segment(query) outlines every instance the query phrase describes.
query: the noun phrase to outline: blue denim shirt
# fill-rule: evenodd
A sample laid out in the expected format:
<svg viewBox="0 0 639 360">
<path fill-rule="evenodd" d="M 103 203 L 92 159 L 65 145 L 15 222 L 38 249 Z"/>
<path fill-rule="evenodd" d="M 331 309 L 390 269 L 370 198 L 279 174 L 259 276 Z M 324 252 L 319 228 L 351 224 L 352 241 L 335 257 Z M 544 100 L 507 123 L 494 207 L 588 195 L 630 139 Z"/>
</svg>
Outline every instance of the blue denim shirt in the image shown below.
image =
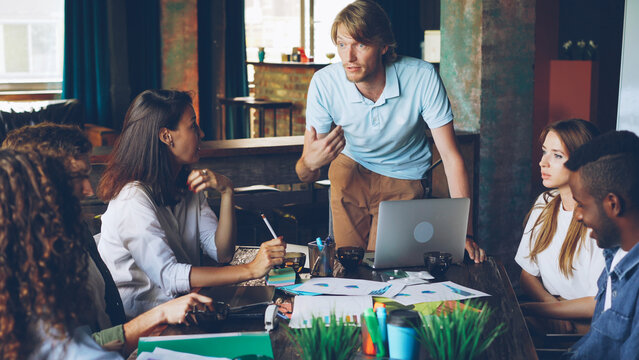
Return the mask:
<svg viewBox="0 0 639 360">
<path fill-rule="evenodd" d="M 567 355 L 573 359 L 639 359 L 639 245 L 635 245 L 616 266 L 610 274 L 611 261 L 619 248 L 605 249 L 604 254 L 606 265 L 598 281 L 599 290 L 596 296 L 596 305 L 590 331 L 574 345 Z M 608 275 L 611 277 L 611 307 L 604 312 L 604 306 Z"/>
</svg>

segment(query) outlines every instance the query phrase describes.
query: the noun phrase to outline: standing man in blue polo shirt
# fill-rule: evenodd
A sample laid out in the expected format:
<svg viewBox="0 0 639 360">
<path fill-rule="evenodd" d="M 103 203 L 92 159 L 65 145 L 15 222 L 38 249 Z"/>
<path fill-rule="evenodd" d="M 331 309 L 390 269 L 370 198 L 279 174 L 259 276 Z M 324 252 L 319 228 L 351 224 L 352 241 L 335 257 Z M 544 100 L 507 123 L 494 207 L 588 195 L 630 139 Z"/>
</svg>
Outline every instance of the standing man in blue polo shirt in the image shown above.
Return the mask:
<svg viewBox="0 0 639 360">
<path fill-rule="evenodd" d="M 358 246 L 373 250 L 375 246 L 379 202 L 386 200 L 401 200 L 422 198 L 425 192 L 421 181 L 431 163 L 432 156 L 424 130 L 430 128 L 435 143 L 442 157 L 451 197 L 470 197 L 468 177 L 457 145 L 452 121 L 453 116 L 446 92 L 437 73 L 431 64 L 419 59 L 397 56 L 395 52 L 396 44 L 387 15 L 379 5 L 372 1 L 358 0 L 346 7 L 335 17 L 331 34 L 342 62 L 325 67 L 314 75 L 308 91 L 306 116 L 307 120 L 303 153 L 296 165 L 296 171 L 301 181 L 310 182 L 318 180 L 320 167 L 330 163 L 331 203 L 335 240 L 338 246 Z M 469 223 L 469 236 L 466 247 L 471 259 L 481 263 L 485 258 L 485 254 L 472 239 L 472 227 Z"/>
<path fill-rule="evenodd" d="M 592 230 L 591 236 L 604 251 L 606 265 L 598 281 L 599 290 L 596 296 L 596 304 L 590 330 L 569 352 L 568 356 L 573 359 L 639 359 L 639 245 L 639 160 L 639 137 L 627 131 L 622 131 L 604 134 L 583 145 L 572 154 L 565 165 L 571 171 L 569 183 L 574 198 L 577 203 L 574 216 Z"/>
</svg>

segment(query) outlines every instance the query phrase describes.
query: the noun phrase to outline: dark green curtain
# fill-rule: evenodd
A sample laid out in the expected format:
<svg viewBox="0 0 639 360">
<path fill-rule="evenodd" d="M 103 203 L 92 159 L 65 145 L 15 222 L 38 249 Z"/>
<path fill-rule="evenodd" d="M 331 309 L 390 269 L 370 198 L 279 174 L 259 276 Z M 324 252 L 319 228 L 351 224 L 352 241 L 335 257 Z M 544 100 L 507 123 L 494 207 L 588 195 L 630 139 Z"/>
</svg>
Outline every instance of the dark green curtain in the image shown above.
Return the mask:
<svg viewBox="0 0 639 360">
<path fill-rule="evenodd" d="M 404 55 L 418 58 L 422 57 L 421 43 L 423 42 L 424 34 L 421 26 L 420 11 L 420 0 L 375 0 L 385 10 L 389 17 L 398 47 L 397 52 L 400 55 Z"/>
<path fill-rule="evenodd" d="M 65 5 L 65 31 L 63 89 L 62 98 L 78 98 L 84 106 L 87 122 L 109 127 L 112 127 L 111 110 L 108 35 L 106 0 L 66 0 Z"/>
<path fill-rule="evenodd" d="M 217 137 L 216 127 L 221 123 L 221 119 L 217 118 L 215 111 L 217 103 L 217 96 L 216 91 L 218 80 L 216 76 L 219 68 L 215 54 L 221 50 L 215 46 L 219 44 L 214 40 L 215 25 L 220 26 L 220 24 L 216 24 L 216 16 L 219 11 L 218 7 L 213 1 L 207 0 L 198 0 L 197 5 L 198 27 L 198 65 L 199 81 L 198 85 L 199 95 L 199 112 L 200 127 L 205 135 L 204 140 L 215 140 Z"/>
<path fill-rule="evenodd" d="M 144 90 L 151 89 L 159 89 L 161 86 L 161 43 L 160 20 L 160 7 L 159 0 L 126 0 L 126 17 L 127 31 L 128 69 L 131 100 Z"/>
<path fill-rule="evenodd" d="M 234 0 L 230 1 L 226 1 L 226 11 L 225 62 L 226 71 L 225 78 L 225 91 L 226 97 L 248 96 L 248 85 L 246 63 L 246 43 L 245 39 L 244 0 Z M 250 135 L 250 126 L 246 121 L 246 117 L 243 111 L 235 112 L 231 111 L 227 111 L 226 128 L 226 135 L 227 139 L 241 138 L 248 138 Z"/>
</svg>

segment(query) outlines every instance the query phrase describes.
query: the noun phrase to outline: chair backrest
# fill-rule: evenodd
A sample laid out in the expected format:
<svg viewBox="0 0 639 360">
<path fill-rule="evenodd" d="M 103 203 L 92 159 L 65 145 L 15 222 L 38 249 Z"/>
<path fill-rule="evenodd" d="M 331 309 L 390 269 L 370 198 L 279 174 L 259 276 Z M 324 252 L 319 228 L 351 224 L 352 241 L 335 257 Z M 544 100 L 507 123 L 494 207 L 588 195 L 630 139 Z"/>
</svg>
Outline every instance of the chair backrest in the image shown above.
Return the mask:
<svg viewBox="0 0 639 360">
<path fill-rule="evenodd" d="M 535 343 L 536 351 L 539 358 L 545 360 L 560 359 L 564 358 L 564 354 L 578 341 L 579 341 L 584 334 L 546 334 Z"/>
<path fill-rule="evenodd" d="M 12 102 L 0 102 L 0 141 L 3 141 L 9 131 L 25 126 L 33 125 L 45 122 L 50 122 L 60 124 L 70 124 L 82 127 L 85 122 L 84 113 L 80 101 L 75 99 L 63 100 L 43 101 L 27 102 L 20 101 Z"/>
</svg>

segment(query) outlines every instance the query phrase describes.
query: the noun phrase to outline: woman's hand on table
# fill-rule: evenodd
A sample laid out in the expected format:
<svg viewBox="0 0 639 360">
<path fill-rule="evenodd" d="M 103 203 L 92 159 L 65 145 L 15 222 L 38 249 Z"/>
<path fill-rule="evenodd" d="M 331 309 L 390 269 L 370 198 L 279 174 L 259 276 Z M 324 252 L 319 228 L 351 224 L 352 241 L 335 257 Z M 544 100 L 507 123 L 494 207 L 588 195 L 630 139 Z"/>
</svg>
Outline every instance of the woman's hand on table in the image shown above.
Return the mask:
<svg viewBox="0 0 639 360">
<path fill-rule="evenodd" d="M 575 328 L 572 323 L 571 321 L 565 320 L 554 319 L 550 319 L 548 320 L 548 324 L 551 333 L 564 334 L 570 334 L 575 333 Z"/>
<path fill-rule="evenodd" d="M 158 306 L 157 309 L 161 311 L 163 321 L 161 323 L 172 324 L 184 324 L 189 325 L 196 322 L 193 312 L 200 311 L 212 311 L 214 310 L 212 298 L 196 293 L 190 293 L 177 298 L 176 298 Z"/>
<path fill-rule="evenodd" d="M 480 263 L 486 260 L 486 254 L 484 249 L 480 248 L 478 244 L 474 241 L 470 239 L 467 238 L 465 248 L 468 253 L 471 260 L 472 260 L 476 263 Z"/>
<path fill-rule="evenodd" d="M 549 333 L 562 334 L 569 334 L 575 332 L 575 328 L 571 321 L 568 320 L 556 319 L 548 317 L 548 311 L 546 308 L 558 303 L 558 301 L 554 301 L 552 302 L 532 302 L 519 304 L 522 312 L 525 317 L 532 317 L 543 324 L 544 330 Z"/>
<path fill-rule="evenodd" d="M 190 190 L 197 193 L 207 189 L 213 189 L 218 191 L 223 194 L 228 193 L 232 194 L 233 190 L 233 184 L 230 179 L 225 176 L 206 169 L 192 170 L 187 179 L 187 184 Z"/>
<path fill-rule="evenodd" d="M 283 264 L 286 250 L 286 244 L 283 240 L 282 236 L 262 243 L 258 252 L 254 260 L 248 264 L 253 278 L 259 278 L 267 274 L 273 266 Z"/>
</svg>

